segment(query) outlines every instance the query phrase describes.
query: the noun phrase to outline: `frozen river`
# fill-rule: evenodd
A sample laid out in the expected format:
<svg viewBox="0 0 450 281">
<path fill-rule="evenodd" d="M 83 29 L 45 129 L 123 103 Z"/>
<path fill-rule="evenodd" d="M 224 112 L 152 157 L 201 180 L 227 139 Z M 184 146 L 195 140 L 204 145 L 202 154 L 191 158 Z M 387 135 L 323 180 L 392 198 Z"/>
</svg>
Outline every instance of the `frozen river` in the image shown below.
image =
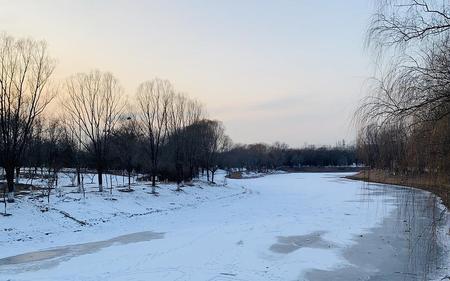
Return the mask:
<svg viewBox="0 0 450 281">
<path fill-rule="evenodd" d="M 156 199 L 146 193 L 118 194 L 114 201 L 91 196 L 89 203 L 73 200 L 68 210 L 90 223 L 89 226 L 75 226 L 55 217 L 42 219 L 47 213 L 32 212 L 25 201 L 12 217 L 0 218 L 0 267 L 0 280 L 276 280 L 440 280 L 449 274 L 449 227 L 448 212 L 444 210 L 435 197 L 424 191 L 376 184 L 367 184 L 342 178 L 343 174 L 299 174 L 272 175 L 255 179 L 228 180 L 227 187 L 203 186 L 186 188 L 184 194 L 163 193 Z M 136 209 L 146 204 L 152 207 L 157 200 L 175 207 L 155 209 L 146 213 Z M 104 208 L 109 217 L 100 223 L 97 219 L 103 207 L 115 204 L 114 211 Z M 30 239 L 14 240 L 13 231 L 23 236 L 29 235 Z M 54 205 L 60 209 L 69 204 L 62 200 Z M 131 215 L 123 215 L 129 209 L 137 210 Z M 29 210 L 29 219 L 23 219 Z M 23 216 L 14 222 L 13 217 Z"/>
</svg>

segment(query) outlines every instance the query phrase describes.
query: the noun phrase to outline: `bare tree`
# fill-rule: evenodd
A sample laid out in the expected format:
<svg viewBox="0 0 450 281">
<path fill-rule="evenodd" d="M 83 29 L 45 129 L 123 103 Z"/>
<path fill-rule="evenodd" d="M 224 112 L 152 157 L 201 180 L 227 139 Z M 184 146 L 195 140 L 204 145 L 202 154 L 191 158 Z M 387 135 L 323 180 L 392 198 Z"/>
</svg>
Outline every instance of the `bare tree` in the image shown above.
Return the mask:
<svg viewBox="0 0 450 281">
<path fill-rule="evenodd" d="M 223 125 L 220 121 L 210 120 L 203 120 L 205 123 L 205 136 L 206 152 L 205 159 L 206 167 L 211 173 L 211 183 L 215 183 L 214 180 L 215 173 L 219 167 L 219 159 L 220 153 L 225 152 L 231 146 L 231 141 L 229 137 L 225 134 L 225 130 Z"/>
<path fill-rule="evenodd" d="M 139 161 L 138 161 L 141 150 L 141 136 L 139 133 L 139 125 L 135 115 L 136 114 L 128 113 L 121 117 L 118 128 L 114 131 L 114 135 L 112 137 L 112 151 L 110 151 L 111 156 L 118 167 L 124 168 L 127 173 L 128 179 L 128 190 L 131 191 L 131 174 L 133 170 L 137 168 Z"/>
<path fill-rule="evenodd" d="M 8 189 L 8 201 L 14 201 L 14 170 L 19 166 L 25 147 L 28 143 L 37 117 L 43 112 L 54 96 L 55 92 L 51 91 L 49 86 L 49 82 L 55 66 L 55 61 L 49 56 L 46 43 L 42 41 L 35 41 L 31 39 L 21 39 L 17 40 L 10 36 L 4 34 L 0 36 L 0 139 L 0 153 L 1 163 L 5 170 Z"/>
<path fill-rule="evenodd" d="M 65 135 L 65 129 L 62 125 L 60 120 L 56 119 L 51 119 L 48 123 L 46 131 L 46 143 L 45 152 L 49 178 L 53 179 L 53 186 L 58 189 L 58 175 L 59 171 L 63 168 L 62 154 L 61 149 L 61 144 Z"/>
<path fill-rule="evenodd" d="M 450 114 L 450 2 L 441 0 L 386 0 L 380 2 L 369 29 L 367 44 L 377 52 L 379 67 L 383 73 L 375 81 L 369 95 L 363 101 L 356 114 L 361 126 L 358 142 L 358 151 L 368 165 L 374 168 L 386 170 L 395 175 L 399 173 L 407 176 L 414 174 L 424 178 L 432 178 L 435 182 L 440 180 L 444 183 L 448 183 L 450 167 L 449 162 L 450 150 L 448 150 Z M 447 203 L 449 198 L 447 190 L 439 188 L 435 190 Z"/>
<path fill-rule="evenodd" d="M 387 57 L 387 61 L 380 60 L 381 65 L 380 67 L 383 71 L 380 78 L 373 79 L 375 83 L 370 95 L 363 101 L 362 105 L 358 110 L 358 119 L 363 122 L 386 124 L 399 122 L 413 125 L 425 121 L 435 121 L 445 117 L 450 114 L 449 106 L 450 100 L 449 89 L 450 73 L 449 69 L 450 65 L 450 5 L 448 1 L 419 0 L 387 0 L 379 2 L 377 11 L 374 15 L 368 33 L 367 44 L 382 54 L 387 50 L 391 50 L 390 55 L 394 54 L 396 58 Z"/>
<path fill-rule="evenodd" d="M 177 191 L 181 190 L 181 184 L 184 177 L 183 173 L 183 169 L 186 159 L 184 159 L 183 147 L 186 147 L 187 136 L 184 132 L 187 127 L 201 120 L 204 114 L 203 105 L 196 100 L 190 99 L 184 94 L 180 94 L 175 95 L 169 111 L 168 122 L 171 139 L 173 146 L 173 150 L 175 168 L 177 175 Z"/>
<path fill-rule="evenodd" d="M 114 128 L 125 105 L 122 94 L 123 92 L 118 80 L 109 72 L 93 71 L 87 74 L 81 73 L 73 76 L 66 81 L 65 88 L 67 96 L 62 104 L 65 109 L 67 123 L 76 137 L 82 145 L 94 158 L 98 177 L 99 191 L 103 191 L 103 174 L 106 168 L 106 160 L 109 138 Z"/>
<path fill-rule="evenodd" d="M 65 147 L 64 158 L 65 168 L 75 168 L 75 174 L 71 171 L 66 173 L 71 179 L 72 184 L 77 187 L 79 193 L 83 192 L 82 187 L 82 178 L 81 171 L 83 163 L 83 148 L 81 142 L 77 136 L 81 135 L 81 131 L 76 124 L 73 124 L 73 120 L 66 118 L 67 114 L 63 112 L 60 119 L 61 123 L 60 125 L 63 130 L 63 135 L 62 139 Z M 76 135 L 74 132 L 74 128 L 78 128 L 78 132 Z"/>
<path fill-rule="evenodd" d="M 160 148 L 166 139 L 168 132 L 168 119 L 170 107 L 174 96 L 174 90 L 172 84 L 167 80 L 163 80 L 156 78 L 156 79 L 142 83 L 138 88 L 136 95 L 139 107 L 139 115 L 141 126 L 150 158 L 150 165 L 152 185 L 152 193 L 156 193 L 156 178 L 158 171 L 158 167 L 160 152 Z"/>
<path fill-rule="evenodd" d="M 383 0 L 377 2 L 377 10 L 372 18 L 368 32 L 368 38 L 367 43 L 377 48 L 382 47 L 404 47 L 410 43 L 421 44 L 432 42 L 441 35 L 450 31 L 450 3 L 446 0 Z"/>
</svg>

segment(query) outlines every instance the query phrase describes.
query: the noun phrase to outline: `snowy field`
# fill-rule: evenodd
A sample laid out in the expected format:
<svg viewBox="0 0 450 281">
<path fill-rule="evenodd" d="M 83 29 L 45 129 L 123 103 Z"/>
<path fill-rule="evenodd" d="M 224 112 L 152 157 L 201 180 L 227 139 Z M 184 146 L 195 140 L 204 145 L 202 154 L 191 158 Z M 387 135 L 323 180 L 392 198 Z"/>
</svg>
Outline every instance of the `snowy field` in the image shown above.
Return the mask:
<svg viewBox="0 0 450 281">
<path fill-rule="evenodd" d="M 9 217 L 0 217 L 0 280 L 254 280 L 321 280 L 322 273 L 351 268 L 367 276 L 384 271 L 375 264 L 359 265 L 344 253 L 357 246 L 359 238 L 367 237 L 386 222 L 401 206 L 398 193 L 384 192 L 387 186 L 373 185 L 369 188 L 360 182 L 342 179 L 345 174 L 279 174 L 249 179 L 225 180 L 223 172 L 217 175 L 217 185 L 209 185 L 202 181 L 196 181 L 193 186 L 185 186 L 182 192 L 175 192 L 175 185 L 159 185 L 159 196 L 151 195 L 148 183 L 137 183 L 133 185 L 134 192 L 119 192 L 116 187 L 110 192 L 106 187 L 103 193 L 96 192 L 95 183 L 87 186 L 86 199 L 72 187 L 63 187 L 52 195 L 48 204 L 46 198 L 29 195 L 21 196 L 16 203 L 8 205 Z M 446 218 L 437 225 L 437 244 L 441 257 L 427 276 L 441 279 L 448 271 L 449 224 L 446 211 L 439 205 L 440 215 Z M 113 179 L 113 184 L 122 183 L 123 179 L 119 177 Z M 69 183 L 69 178 L 62 178 L 62 185 Z M 404 219 L 398 218 L 401 223 L 411 223 Z M 402 274 L 401 268 L 395 274 Z M 64 215 L 69 214 L 74 220 Z"/>
</svg>

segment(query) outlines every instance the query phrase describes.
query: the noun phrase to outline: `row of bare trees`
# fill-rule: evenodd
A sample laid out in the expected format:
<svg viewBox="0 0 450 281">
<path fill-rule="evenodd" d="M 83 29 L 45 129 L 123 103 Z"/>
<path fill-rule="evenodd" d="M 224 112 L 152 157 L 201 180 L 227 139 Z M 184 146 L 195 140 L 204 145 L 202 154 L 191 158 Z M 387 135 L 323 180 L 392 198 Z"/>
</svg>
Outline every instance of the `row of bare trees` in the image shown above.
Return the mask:
<svg viewBox="0 0 450 281">
<path fill-rule="evenodd" d="M 271 145 L 261 143 L 257 143 L 245 145 L 234 145 L 231 149 L 226 151 L 222 154 L 220 163 L 224 167 L 242 169 L 253 171 L 265 172 L 269 170 L 283 169 L 292 170 L 299 170 L 295 168 L 316 167 L 338 167 L 351 166 L 359 164 L 359 160 L 356 156 L 355 146 L 351 145 L 340 144 L 332 147 L 328 146 L 314 147 L 316 146 L 308 146 L 301 148 L 292 148 L 285 144 L 277 142 Z"/>
<path fill-rule="evenodd" d="M 380 1 L 378 9 L 373 18 L 368 34 L 368 48 L 376 52 L 380 74 L 374 81 L 371 94 L 365 98 L 357 113 L 357 118 L 361 127 L 358 139 L 358 146 L 361 157 L 371 167 L 389 170 L 399 173 L 431 174 L 448 177 L 450 170 L 450 7 L 449 1 L 413 0 L 393 0 L 389 1 Z"/>
<path fill-rule="evenodd" d="M 15 175 L 18 179 L 20 167 L 44 168 L 56 175 L 63 166 L 76 168 L 79 185 L 81 169 L 95 169 L 98 175 L 99 191 L 103 191 L 103 176 L 106 170 L 113 168 L 126 170 L 130 176 L 134 169 L 150 174 L 154 193 L 157 178 L 175 179 L 179 183 L 196 175 L 201 167 L 213 173 L 217 168 L 217 155 L 231 143 L 224 133 L 224 128 L 219 121 L 207 120 L 205 110 L 202 104 L 184 94 L 177 92 L 169 81 L 158 79 L 147 81 L 141 84 L 131 102 L 127 101 L 118 79 L 108 72 L 95 71 L 75 74 L 57 85 L 51 83 L 51 76 L 55 68 L 55 60 L 50 57 L 45 42 L 28 39 L 16 39 L 6 34 L 1 34 L 0 42 L 0 163 L 5 172 L 9 201 L 14 201 Z M 55 102 L 59 109 L 51 111 L 43 112 L 58 93 L 60 102 Z"/>
</svg>

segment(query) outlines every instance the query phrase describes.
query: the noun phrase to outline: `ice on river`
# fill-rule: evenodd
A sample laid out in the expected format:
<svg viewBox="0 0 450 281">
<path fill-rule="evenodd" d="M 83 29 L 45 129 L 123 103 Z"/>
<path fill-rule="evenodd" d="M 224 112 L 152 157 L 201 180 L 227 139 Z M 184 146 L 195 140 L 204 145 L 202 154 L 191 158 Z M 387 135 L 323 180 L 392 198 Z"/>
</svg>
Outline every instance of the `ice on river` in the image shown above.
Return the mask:
<svg viewBox="0 0 450 281">
<path fill-rule="evenodd" d="M 159 196 L 149 195 L 149 187 L 139 183 L 133 186 L 134 192 L 126 193 L 116 191 L 96 193 L 93 184 L 89 189 L 85 200 L 81 194 L 68 192 L 68 187 L 60 197 L 52 195 L 49 207 L 43 198 L 32 199 L 31 195 L 24 196 L 8 209 L 13 216 L 0 218 L 0 280 L 331 280 L 329 276 L 335 276 L 334 280 L 356 280 L 360 278 L 376 277 L 380 280 L 423 280 L 442 277 L 448 272 L 449 225 L 447 212 L 433 195 L 418 190 L 373 184 L 366 184 L 341 178 L 346 174 L 299 173 L 270 175 L 265 177 L 237 180 L 223 180 L 223 173 L 218 176 L 218 185 L 209 185 L 201 181 L 184 188 L 184 192 L 175 192 L 174 185 L 162 185 L 158 188 Z M 85 223 L 85 227 L 62 215 L 62 211 Z"/>
</svg>

